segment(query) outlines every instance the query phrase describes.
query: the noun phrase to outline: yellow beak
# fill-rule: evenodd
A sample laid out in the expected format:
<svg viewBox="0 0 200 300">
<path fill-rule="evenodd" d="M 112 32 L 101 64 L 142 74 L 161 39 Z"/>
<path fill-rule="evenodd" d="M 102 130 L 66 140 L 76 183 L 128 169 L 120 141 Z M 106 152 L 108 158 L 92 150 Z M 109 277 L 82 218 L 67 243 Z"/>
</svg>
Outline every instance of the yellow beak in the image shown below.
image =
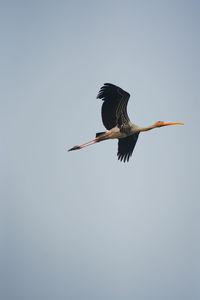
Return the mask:
<svg viewBox="0 0 200 300">
<path fill-rule="evenodd" d="M 173 122 L 163 121 L 163 122 L 162 126 L 173 125 L 184 125 L 184 123 L 180 122 Z"/>
</svg>

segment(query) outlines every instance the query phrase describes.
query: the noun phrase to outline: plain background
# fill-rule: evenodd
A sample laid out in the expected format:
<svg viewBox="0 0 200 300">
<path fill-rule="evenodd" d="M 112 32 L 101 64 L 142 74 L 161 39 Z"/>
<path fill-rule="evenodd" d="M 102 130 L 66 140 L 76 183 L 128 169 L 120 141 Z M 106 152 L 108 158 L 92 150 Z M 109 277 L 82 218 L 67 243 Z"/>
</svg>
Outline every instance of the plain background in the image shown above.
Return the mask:
<svg viewBox="0 0 200 300">
<path fill-rule="evenodd" d="M 0 3 L 1 40 L 0 55 L 1 64 L 0 157 L 1 171 L 0 244 L 2 299 L 33 300 L 55 299 L 84 300 L 123 300 L 163 300 L 174 299 L 179 300 L 200 299 L 199 278 L 200 274 L 199 209 L 199 157 L 200 149 L 199 138 L 200 36 L 199 1 L 141 1 L 137 0 L 127 1 L 17 1 L 7 0 Z M 108 141 L 74 152 L 66 152 L 73 146 L 93 138 L 96 132 L 104 130 L 100 117 L 101 101 L 95 98 L 104 82 L 117 84 L 131 94 L 128 109 L 131 120 L 139 125 L 148 125 L 158 120 L 185 122 L 185 126 L 174 126 L 158 129 L 141 134 L 130 162 L 125 164 L 117 160 L 117 141 Z"/>
</svg>

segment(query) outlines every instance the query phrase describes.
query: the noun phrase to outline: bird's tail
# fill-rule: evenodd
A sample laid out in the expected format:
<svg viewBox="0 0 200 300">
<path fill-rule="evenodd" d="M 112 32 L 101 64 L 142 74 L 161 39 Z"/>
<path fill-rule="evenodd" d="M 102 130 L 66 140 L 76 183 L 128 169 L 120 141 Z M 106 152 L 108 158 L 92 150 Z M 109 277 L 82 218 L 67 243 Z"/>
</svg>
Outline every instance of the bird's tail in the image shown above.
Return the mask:
<svg viewBox="0 0 200 300">
<path fill-rule="evenodd" d="M 96 137 L 98 137 L 103 134 L 107 132 L 98 132 L 97 134 L 96 132 Z"/>
<path fill-rule="evenodd" d="M 110 134 L 110 131 L 106 131 L 108 132 L 100 132 L 96 134 L 96 138 L 85 143 L 80 145 L 77 145 L 69 149 L 68 151 L 79 150 L 85 147 L 101 141 L 108 139 Z"/>
</svg>

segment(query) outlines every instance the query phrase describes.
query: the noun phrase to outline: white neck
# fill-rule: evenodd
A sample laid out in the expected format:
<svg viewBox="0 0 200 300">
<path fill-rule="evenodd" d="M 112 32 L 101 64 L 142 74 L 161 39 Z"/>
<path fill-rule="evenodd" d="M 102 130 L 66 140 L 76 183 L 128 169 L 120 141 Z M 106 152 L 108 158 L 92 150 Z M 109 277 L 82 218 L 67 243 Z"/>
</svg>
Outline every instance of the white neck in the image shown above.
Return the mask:
<svg viewBox="0 0 200 300">
<path fill-rule="evenodd" d="M 157 127 L 155 123 L 153 124 L 148 126 L 140 127 L 140 132 L 147 131 L 151 130 Z"/>
</svg>

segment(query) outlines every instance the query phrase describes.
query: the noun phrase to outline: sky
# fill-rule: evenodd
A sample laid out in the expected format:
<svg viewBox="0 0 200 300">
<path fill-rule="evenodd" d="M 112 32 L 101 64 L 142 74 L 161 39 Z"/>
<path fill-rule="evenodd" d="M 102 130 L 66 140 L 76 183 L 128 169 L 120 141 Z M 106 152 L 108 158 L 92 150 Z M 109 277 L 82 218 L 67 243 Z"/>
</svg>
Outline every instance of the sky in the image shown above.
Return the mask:
<svg viewBox="0 0 200 300">
<path fill-rule="evenodd" d="M 199 1 L 161 0 L 103 1 L 45 1 L 2 0 L 0 6 L 1 38 L 0 61 L 1 96 L 0 101 L 0 167 L 0 255 L 1 299 L 34 300 L 54 299 L 87 300 L 133 299 L 142 300 L 177 300 L 200 299 L 199 277 L 200 273 L 200 251 L 199 232 L 200 228 L 199 155 L 200 151 L 199 132 L 200 36 Z M 105 131 L 101 119 L 101 100 L 96 99 L 99 89 L 106 81 L 118 85 L 131 94 L 128 109 L 130 120 L 144 127 L 158 120 L 185 122 L 185 126 L 171 126 L 141 133 L 129 164 L 117 161 L 117 140 L 97 144 L 79 151 L 67 152 L 72 146 L 91 140 L 98 131 Z"/>
</svg>

